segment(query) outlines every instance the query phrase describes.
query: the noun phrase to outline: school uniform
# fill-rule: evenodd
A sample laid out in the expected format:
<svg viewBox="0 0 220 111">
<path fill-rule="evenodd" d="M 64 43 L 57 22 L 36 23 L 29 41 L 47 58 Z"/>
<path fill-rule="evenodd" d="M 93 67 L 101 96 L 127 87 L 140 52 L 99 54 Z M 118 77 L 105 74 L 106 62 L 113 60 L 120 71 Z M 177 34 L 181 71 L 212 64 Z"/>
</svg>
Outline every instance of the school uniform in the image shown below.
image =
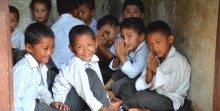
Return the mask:
<svg viewBox="0 0 220 111">
<path fill-rule="evenodd" d="M 11 35 L 12 36 L 11 39 L 12 44 L 12 48 L 20 50 L 24 50 L 25 48 L 24 39 L 24 35 L 22 31 L 20 29 L 16 28 L 15 28 Z"/>
<path fill-rule="evenodd" d="M 41 109 L 43 110 L 40 111 L 55 111 L 57 110 L 49 106 L 54 100 L 52 98 L 51 94 L 48 90 L 47 81 L 47 68 L 45 64 L 38 64 L 36 60 L 33 58 L 31 54 L 27 53 L 22 60 L 19 61 L 13 68 L 13 75 L 14 95 L 14 110 L 17 111 L 37 111 L 36 108 L 36 106 L 40 107 L 42 105 L 37 105 L 36 100 L 39 100 L 40 103 L 44 103 L 44 106 L 46 103 L 46 110 Z"/>
<path fill-rule="evenodd" d="M 73 27 L 77 25 L 81 25 L 85 23 L 78 19 L 73 17 L 72 15 L 68 14 L 62 14 L 58 20 L 51 26 L 52 31 L 54 32 L 55 38 L 55 42 L 54 53 L 52 55 L 52 59 L 54 62 L 57 68 L 60 69 L 60 67 L 70 59 L 73 55 L 73 54 L 70 50 L 68 46 L 69 44 L 69 32 L 72 28 Z"/>
<path fill-rule="evenodd" d="M 80 99 L 81 98 L 88 106 L 92 111 L 98 111 L 103 105 L 106 106 L 110 104 L 110 102 L 106 92 L 104 86 L 100 70 L 98 64 L 99 58 L 95 55 L 94 54 L 90 62 L 88 63 L 75 56 L 74 56 L 65 64 L 61 67 L 60 72 L 56 77 L 55 80 L 54 85 L 52 89 L 53 93 L 53 96 L 55 100 L 60 102 L 65 103 L 72 108 L 69 110 L 82 110 L 83 105 Z M 73 103 L 70 102 L 72 99 Z"/>
<path fill-rule="evenodd" d="M 152 82 L 148 84 L 145 82 L 146 74 L 146 69 L 144 70 L 142 74 L 137 80 L 135 84 L 135 89 L 128 89 L 126 85 L 123 85 L 121 91 L 122 98 L 129 98 L 127 93 L 132 92 L 137 92 L 133 94 L 130 94 L 131 99 L 126 99 L 123 106 L 127 109 L 132 108 L 130 107 L 148 108 L 152 110 L 168 110 L 172 109 L 177 110 L 184 104 L 184 100 L 187 95 L 187 92 L 189 88 L 190 84 L 190 74 L 191 70 L 186 58 L 179 53 L 178 53 L 174 47 L 172 47 L 169 52 L 165 60 L 161 63 L 160 63 Z"/>
<path fill-rule="evenodd" d="M 117 96 L 119 95 L 119 92 L 121 85 L 129 81 L 134 79 L 135 81 L 137 78 L 139 74 L 140 76 L 140 74 L 146 66 L 147 62 L 147 57 L 149 53 L 150 52 L 148 47 L 145 42 L 146 41 L 141 42 L 135 51 L 130 51 L 127 56 L 126 55 L 127 60 L 124 64 L 120 64 L 117 68 L 113 68 L 112 65 L 114 60 L 112 60 L 109 67 L 113 70 L 119 70 L 112 74 L 112 77 L 114 81 L 114 83 L 112 83 L 111 88 L 114 94 Z"/>
<path fill-rule="evenodd" d="M 95 34 L 97 31 L 97 20 L 94 18 L 92 18 L 92 20 L 89 26 L 93 31 Z"/>
</svg>

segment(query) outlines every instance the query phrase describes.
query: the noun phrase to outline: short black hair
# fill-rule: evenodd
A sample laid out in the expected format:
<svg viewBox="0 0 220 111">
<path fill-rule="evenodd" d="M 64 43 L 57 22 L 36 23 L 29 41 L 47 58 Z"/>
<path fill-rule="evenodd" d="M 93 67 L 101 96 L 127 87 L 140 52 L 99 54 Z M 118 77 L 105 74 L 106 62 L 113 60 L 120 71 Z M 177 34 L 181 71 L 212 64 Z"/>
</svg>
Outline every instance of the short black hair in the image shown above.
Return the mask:
<svg viewBox="0 0 220 111">
<path fill-rule="evenodd" d="M 69 41 L 71 46 L 73 46 L 75 43 L 75 38 L 78 36 L 85 34 L 91 34 L 92 37 L 94 41 L 96 40 L 95 35 L 93 31 L 89 26 L 85 25 L 78 25 L 74 26 L 70 31 L 69 34 Z"/>
<path fill-rule="evenodd" d="M 51 0 L 32 0 L 30 4 L 30 7 L 33 12 L 34 4 L 37 3 L 41 3 L 46 5 L 48 10 L 50 11 L 52 7 L 52 5 Z"/>
<path fill-rule="evenodd" d="M 98 30 L 103 26 L 107 24 L 111 25 L 109 26 L 114 26 L 115 27 L 120 26 L 119 20 L 114 16 L 112 15 L 106 15 L 104 16 L 97 21 L 97 28 Z"/>
<path fill-rule="evenodd" d="M 78 9 L 79 5 L 79 3 L 78 5 L 79 0 L 58 0 L 56 1 L 57 7 L 57 12 L 58 10 L 59 14 L 62 14 L 70 12 L 74 10 Z"/>
<path fill-rule="evenodd" d="M 18 9 L 14 6 L 9 6 L 9 9 L 10 13 L 14 13 L 18 16 L 17 17 L 18 22 L 20 18 L 19 16 L 19 12 Z"/>
<path fill-rule="evenodd" d="M 132 18 L 127 18 L 122 21 L 120 29 L 126 28 L 131 29 L 132 29 L 139 34 L 141 34 L 145 33 L 145 27 L 144 23 L 142 19 L 137 17 L 130 17 Z"/>
<path fill-rule="evenodd" d="M 50 38 L 54 39 L 54 34 L 53 32 L 49 27 L 42 23 L 36 22 L 37 23 L 33 23 L 28 26 L 25 32 L 25 44 L 35 45 L 35 44 L 39 43 L 39 41 L 43 38 Z"/>
<path fill-rule="evenodd" d="M 79 0 L 79 7 L 81 5 L 85 5 L 91 10 L 95 10 L 95 4 L 94 0 Z"/>
<path fill-rule="evenodd" d="M 168 37 L 171 35 L 172 35 L 172 34 L 171 30 L 169 26 L 166 22 L 159 20 L 152 22 L 147 26 L 146 30 L 146 34 L 149 34 L 157 32 L 161 32 Z"/>
<path fill-rule="evenodd" d="M 129 5 L 134 5 L 138 7 L 140 9 L 141 13 L 144 13 L 144 5 L 142 1 L 140 0 L 125 0 L 122 7 L 122 11 L 125 11 L 125 8 Z"/>
</svg>

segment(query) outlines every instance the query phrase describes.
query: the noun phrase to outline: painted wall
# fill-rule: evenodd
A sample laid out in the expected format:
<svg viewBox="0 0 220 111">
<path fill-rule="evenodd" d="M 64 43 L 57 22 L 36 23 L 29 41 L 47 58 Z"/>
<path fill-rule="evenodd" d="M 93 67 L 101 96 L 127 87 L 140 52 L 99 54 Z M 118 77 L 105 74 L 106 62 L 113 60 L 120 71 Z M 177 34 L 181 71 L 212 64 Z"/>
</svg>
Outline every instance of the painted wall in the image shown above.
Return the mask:
<svg viewBox="0 0 220 111">
<path fill-rule="evenodd" d="M 191 66 L 192 70 L 191 79 L 191 86 L 189 92 L 189 97 L 193 102 L 193 107 L 194 111 L 212 111 L 213 107 L 213 101 L 214 79 L 214 70 L 216 38 L 217 25 L 218 5 L 219 0 L 211 0 L 207 2 L 207 0 L 147 0 L 143 0 L 145 4 L 145 18 L 144 20 L 146 24 L 158 19 L 163 20 L 170 24 L 173 31 L 175 37 L 175 41 L 174 45 L 178 51 L 187 57 Z M 122 0 L 96 0 L 96 18 L 99 18 L 103 15 L 110 13 L 120 18 Z M 24 30 L 27 25 L 32 22 L 31 13 L 28 7 L 29 7 L 30 0 L 9 0 L 10 4 L 17 6 L 21 14 L 21 18 L 19 27 Z M 53 1 L 53 7 L 50 19 L 54 21 L 57 19 L 55 0 L 51 0 Z M 107 2 L 109 2 L 110 5 L 107 5 Z"/>
</svg>

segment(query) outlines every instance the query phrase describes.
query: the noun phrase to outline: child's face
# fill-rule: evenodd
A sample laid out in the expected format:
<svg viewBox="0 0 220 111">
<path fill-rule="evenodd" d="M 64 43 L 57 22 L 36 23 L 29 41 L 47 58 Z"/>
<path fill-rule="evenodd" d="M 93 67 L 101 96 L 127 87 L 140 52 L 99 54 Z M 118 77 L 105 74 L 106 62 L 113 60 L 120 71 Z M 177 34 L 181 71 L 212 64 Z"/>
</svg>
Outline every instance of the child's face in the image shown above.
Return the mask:
<svg viewBox="0 0 220 111">
<path fill-rule="evenodd" d="M 125 10 L 123 12 L 123 19 L 129 18 L 132 17 L 138 17 L 143 19 L 143 13 L 141 13 L 140 9 L 135 5 L 129 5 L 127 6 L 126 6 Z"/>
<path fill-rule="evenodd" d="M 132 29 L 127 28 L 123 28 L 122 30 L 121 28 L 121 34 L 125 44 L 125 46 L 129 48 L 129 50 L 135 51 L 141 42 L 144 41 L 145 36 L 144 32 L 143 34 L 139 34 L 135 31 Z"/>
<path fill-rule="evenodd" d="M 112 26 L 108 24 L 106 24 L 102 26 L 99 30 L 103 35 L 105 40 L 106 40 L 108 45 L 110 46 L 115 43 L 114 42 L 114 41 L 117 36 L 120 32 L 120 29 L 118 25 L 118 27 Z"/>
<path fill-rule="evenodd" d="M 172 44 L 174 39 L 173 35 L 171 35 L 168 37 L 161 32 L 157 32 L 153 33 L 146 35 L 146 41 L 149 47 L 151 52 L 157 56 L 160 60 L 164 60 L 167 56 L 169 52 L 171 45 Z"/>
<path fill-rule="evenodd" d="M 97 48 L 96 42 L 92 37 L 92 35 L 87 33 L 86 34 L 80 35 L 75 38 L 75 43 L 74 41 L 73 45 L 69 45 L 70 50 L 79 58 L 84 61 L 88 62 L 91 61 L 92 58 L 96 51 L 96 46 Z"/>
<path fill-rule="evenodd" d="M 50 12 L 47 8 L 46 4 L 41 3 L 37 2 L 34 4 L 33 11 L 33 15 L 34 17 L 38 22 L 47 23 L 47 22 L 49 15 Z"/>
<path fill-rule="evenodd" d="M 10 26 L 11 34 L 14 30 L 16 26 L 17 28 L 18 23 L 18 19 L 17 14 L 13 13 L 10 12 Z"/>
<path fill-rule="evenodd" d="M 40 42 L 34 45 L 27 44 L 25 45 L 26 51 L 30 53 L 35 59 L 38 63 L 47 63 L 52 54 L 54 50 L 54 42 L 55 40 L 51 38 L 47 37 L 48 38 L 41 38 L 41 40 L 39 41 Z"/>
<path fill-rule="evenodd" d="M 92 18 L 95 14 L 95 10 L 92 10 L 87 7 L 87 5 L 80 5 L 79 8 L 79 19 L 81 19 L 85 24 L 90 25 L 90 24 L 92 20 Z"/>
</svg>

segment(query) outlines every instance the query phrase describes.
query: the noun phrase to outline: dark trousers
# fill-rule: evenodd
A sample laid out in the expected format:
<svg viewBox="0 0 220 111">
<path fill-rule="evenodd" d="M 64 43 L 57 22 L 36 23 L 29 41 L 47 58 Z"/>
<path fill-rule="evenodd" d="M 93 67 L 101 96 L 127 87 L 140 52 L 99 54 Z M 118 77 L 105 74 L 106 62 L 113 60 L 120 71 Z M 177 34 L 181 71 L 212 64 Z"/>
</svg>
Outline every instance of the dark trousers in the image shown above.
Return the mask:
<svg viewBox="0 0 220 111">
<path fill-rule="evenodd" d="M 133 81 L 131 82 L 129 82 L 122 85 L 120 90 L 121 94 L 120 95 L 123 101 L 123 107 L 127 110 L 131 108 L 142 108 L 143 110 L 150 109 L 156 111 L 168 111 L 173 110 L 173 103 L 171 99 L 163 95 L 158 94 L 156 91 L 147 90 L 137 91 L 135 87 L 135 82 Z"/>
<path fill-rule="evenodd" d="M 89 68 L 88 69 L 87 67 L 86 72 L 88 76 L 90 87 L 90 89 L 93 93 L 94 97 L 104 105 L 106 106 L 110 104 L 110 102 L 108 98 L 107 99 L 107 94 L 105 90 L 104 86 L 99 78 L 97 74 L 93 69 Z M 81 111 L 87 108 L 88 108 L 88 107 L 85 102 L 84 102 L 80 96 L 78 96 L 78 95 L 74 88 L 72 88 L 68 94 L 66 99 L 65 104 L 66 104 L 70 107 L 70 111 Z"/>
<path fill-rule="evenodd" d="M 39 100 L 36 100 L 36 102 L 35 111 L 60 111 L 60 110 L 47 105 L 48 104 L 40 103 Z"/>
</svg>

